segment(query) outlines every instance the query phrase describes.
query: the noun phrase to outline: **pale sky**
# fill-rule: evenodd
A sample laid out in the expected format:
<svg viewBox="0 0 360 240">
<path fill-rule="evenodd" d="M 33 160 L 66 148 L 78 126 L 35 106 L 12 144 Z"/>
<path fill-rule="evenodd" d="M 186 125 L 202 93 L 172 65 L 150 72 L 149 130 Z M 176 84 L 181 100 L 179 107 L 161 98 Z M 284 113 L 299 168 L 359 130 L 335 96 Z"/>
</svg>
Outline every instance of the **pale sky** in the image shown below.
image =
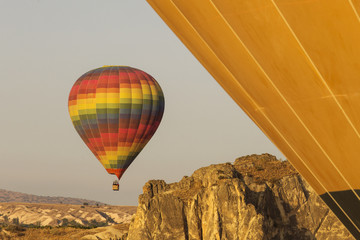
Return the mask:
<svg viewBox="0 0 360 240">
<path fill-rule="evenodd" d="M 178 181 L 185 175 L 189 176 L 198 168 L 218 163 L 232 162 L 238 157 L 250 154 L 270 153 L 280 158 L 285 158 L 225 92 L 165 24 L 145 0 L 0 0 L 0 83 L 0 105 L 1 109 L 0 128 L 0 188 L 38 195 L 74 197 L 89 199 L 117 205 L 137 205 L 137 200 L 144 184 L 150 179 L 163 179 L 168 183 Z M 104 65 L 125 65 L 141 69 L 154 77 L 162 87 L 166 102 L 163 120 L 153 138 L 128 169 L 121 179 L 119 192 L 113 192 L 110 187 L 115 176 L 109 175 L 81 140 L 71 123 L 67 108 L 68 94 L 73 84 L 83 73 Z"/>
</svg>

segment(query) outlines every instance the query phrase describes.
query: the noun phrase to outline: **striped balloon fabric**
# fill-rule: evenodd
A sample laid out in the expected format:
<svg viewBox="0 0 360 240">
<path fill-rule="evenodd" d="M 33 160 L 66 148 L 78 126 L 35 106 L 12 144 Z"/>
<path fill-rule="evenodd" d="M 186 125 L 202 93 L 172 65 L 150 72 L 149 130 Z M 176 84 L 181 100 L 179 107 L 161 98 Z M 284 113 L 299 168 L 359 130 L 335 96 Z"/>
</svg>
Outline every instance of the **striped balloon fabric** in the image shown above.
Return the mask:
<svg viewBox="0 0 360 240">
<path fill-rule="evenodd" d="M 108 172 L 116 175 L 119 180 L 125 171 L 151 138 L 157 129 L 163 116 L 164 106 L 164 98 L 162 90 L 156 80 L 148 74 L 140 70 L 125 66 L 106 66 L 89 71 L 81 76 L 75 83 L 70 92 L 68 104 L 71 119 L 76 130 L 82 139 Z"/>
</svg>

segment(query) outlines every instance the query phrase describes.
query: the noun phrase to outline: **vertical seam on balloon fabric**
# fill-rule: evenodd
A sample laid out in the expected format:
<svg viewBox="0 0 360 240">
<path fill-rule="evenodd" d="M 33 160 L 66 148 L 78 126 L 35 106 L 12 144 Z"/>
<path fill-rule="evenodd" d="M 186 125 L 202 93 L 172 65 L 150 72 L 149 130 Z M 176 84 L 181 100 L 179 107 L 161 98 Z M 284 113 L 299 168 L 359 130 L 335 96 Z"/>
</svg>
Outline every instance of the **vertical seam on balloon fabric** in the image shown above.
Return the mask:
<svg viewBox="0 0 360 240">
<path fill-rule="evenodd" d="M 121 110 L 120 105 L 121 107 L 121 96 L 120 98 L 121 90 L 121 78 L 120 80 L 121 74 L 121 67 L 118 66 L 117 68 L 118 82 L 118 92 L 117 90 L 118 98 L 118 106 L 117 106 L 119 113 L 118 112 L 117 131 L 116 149 L 116 162 L 118 167 L 119 147 L 119 140 L 121 133 L 120 135 L 119 129 L 120 131 Z"/>
<path fill-rule="evenodd" d="M 98 128 L 98 131 L 100 139 L 101 139 L 100 131 L 99 130 L 98 125 L 98 121 L 96 109 L 96 89 L 97 87 L 95 86 L 94 100 L 95 102 L 95 110 L 96 124 L 96 128 Z M 98 151 L 103 152 L 101 151 L 105 148 L 102 146 L 100 146 L 98 141 L 94 140 L 95 143 L 98 148 L 99 148 Z M 100 155 L 102 156 L 101 158 L 99 154 L 99 158 L 101 159 L 100 162 L 103 167 L 105 167 L 104 164 L 103 160 L 104 156 L 105 155 Z M 91 133 L 93 137 L 96 135 L 93 133 L 93 129 L 91 129 Z M 97 86 L 99 78 L 99 76 L 96 83 Z M 94 69 L 95 72 L 98 69 Z M 98 75 L 100 76 L 102 72 Z M 92 76 L 94 73 L 93 71 Z"/>
<path fill-rule="evenodd" d="M 110 130 L 110 126 L 109 128 L 110 123 L 109 108 L 108 103 L 109 85 L 109 80 L 113 71 L 114 67 L 112 65 L 109 70 L 109 75 L 107 76 L 106 89 L 105 102 L 106 100 L 106 113 L 107 131 L 107 135 L 106 133 L 108 140 L 108 150 L 106 150 L 106 156 L 109 163 L 111 167 L 110 159 L 111 153 L 107 153 L 110 152 L 111 152 L 111 147 Z M 111 168 L 113 168 L 112 166 Z M 114 168 L 116 168 L 115 166 Z"/>
<path fill-rule="evenodd" d="M 359 22 L 360 22 L 360 18 L 359 14 L 356 9 L 352 0 L 348 0 L 349 3 L 351 7 L 354 12 L 354 13 L 356 16 Z"/>
<path fill-rule="evenodd" d="M 121 135 L 119 131 L 120 129 L 121 123 L 120 125 L 121 117 L 121 108 L 120 110 L 121 102 L 121 96 L 120 98 L 121 90 L 121 78 L 120 80 L 121 75 L 120 72 L 121 74 L 120 66 L 118 70 L 119 76 L 119 118 L 118 122 L 119 126 L 118 132 L 117 147 L 117 158 L 119 157 L 120 153 L 121 144 L 120 143 L 120 139 Z"/>
<path fill-rule="evenodd" d="M 76 114 L 77 114 L 79 118 L 79 122 L 78 126 L 79 130 L 80 130 L 84 133 L 83 134 L 82 136 L 78 131 L 78 133 L 82 139 L 85 138 L 87 138 L 85 131 L 81 124 L 81 120 L 79 112 L 78 101 L 78 95 L 81 84 L 81 83 L 83 80 L 83 78 L 80 82 L 79 80 L 79 86 L 76 92 L 76 102 L 77 100 L 76 105 Z M 86 144 L 86 142 L 84 142 L 87 147 L 89 148 Z M 76 127 L 75 129 L 77 130 Z M 90 150 L 91 152 L 91 149 Z"/>
<path fill-rule="evenodd" d="M 276 131 L 284 140 L 288 145 L 290 149 L 292 149 L 295 154 L 300 160 L 308 170 L 318 182 L 325 191 L 329 194 L 331 198 L 335 203 L 341 210 L 358 231 L 360 232 L 360 231 L 351 219 L 347 214 L 341 207 L 327 189 L 308 166 L 305 162 L 295 150 L 289 143 L 283 135 L 275 126 L 266 115 L 263 111 L 260 111 L 263 115 L 273 127 Z M 252 100 L 255 105 L 258 106 L 255 101 L 256 100 L 252 99 L 242 86 L 242 85 L 235 80 L 239 85 L 243 91 L 248 97 L 248 98 Z M 224 64 L 224 66 L 234 79 L 236 79 L 226 66 Z M 211 3 L 216 10 L 220 13 L 219 11 L 211 0 L 210 1 Z M 209 49 L 209 50 L 213 52 L 215 56 L 217 56 L 211 49 L 207 44 L 205 41 L 204 42 Z M 195 32 L 197 32 L 200 38 L 202 38 L 195 28 L 193 28 Z M 188 20 L 184 17 L 189 24 L 189 25 L 193 27 Z M 262 129 L 259 124 L 256 123 L 256 121 L 254 122 Z M 238 37 L 239 41 L 242 43 L 241 39 Z M 265 135 L 267 135 L 265 131 L 263 131 Z M 175 4 L 171 1 L 175 6 L 177 8 Z M 180 10 L 178 9 L 181 14 L 182 14 Z M 221 14 L 219 15 L 223 18 Z M 225 19 L 223 20 L 227 23 Z M 245 46 L 244 47 L 247 49 Z"/>
<path fill-rule="evenodd" d="M 135 136 L 134 139 L 135 145 L 134 142 L 130 149 L 134 150 L 132 152 L 135 154 L 130 158 L 132 158 L 130 163 L 129 161 L 129 165 L 132 163 L 139 153 L 138 151 L 141 151 L 140 147 L 141 143 L 141 141 L 146 131 L 146 127 L 148 122 L 148 118 L 145 125 L 145 128 L 142 133 L 141 131 L 139 136 L 138 134 L 139 132 L 139 127 L 141 124 L 143 117 L 147 115 L 143 113 L 145 103 L 143 102 L 145 101 L 144 94 L 142 89 L 143 85 L 141 82 L 142 78 L 138 76 L 138 72 L 141 71 L 137 69 L 133 71 L 135 72 L 134 73 L 139 79 L 140 84 L 142 93 L 142 107 L 141 116 L 140 116 L 138 128 Z M 150 112 L 147 117 L 149 118 L 150 116 Z M 138 140 L 138 142 L 135 141 Z"/>
<path fill-rule="evenodd" d="M 77 97 L 79 89 L 79 88 L 78 88 L 74 95 L 75 95 L 76 99 L 76 104 L 72 105 L 75 106 L 74 109 L 76 106 L 76 110 L 71 111 L 74 112 L 78 115 L 79 119 L 79 121 L 80 123 L 80 118 L 77 105 L 78 99 L 78 95 Z M 81 76 L 75 83 L 73 86 L 74 88 L 74 85 L 78 82 L 79 87 L 80 87 L 80 82 L 81 82 L 80 80 Z M 83 129 L 80 124 L 78 125 L 78 129 L 79 127 L 82 131 Z M 80 132 L 77 131 L 77 132 L 80 136 L 82 139 L 82 137 L 80 133 Z M 72 122 L 73 124 L 76 130 L 77 130 L 73 122 L 72 120 Z M 70 109 L 69 107 L 69 111 L 70 113 Z M 71 95 L 71 92 L 70 93 Z"/>
<path fill-rule="evenodd" d="M 86 114 L 85 113 L 86 121 L 86 122 L 90 131 L 90 134 L 86 133 L 86 136 L 89 140 L 90 138 L 87 136 L 90 135 L 93 139 L 94 137 L 89 121 L 88 114 L 87 97 L 88 93 L 88 89 L 89 83 L 92 78 L 92 77 L 94 74 L 94 69 L 92 73 L 91 72 L 89 77 L 88 75 L 88 81 L 86 85 L 85 86 L 85 96 L 86 96 L 84 100 L 85 100 L 84 102 Z M 97 152 L 98 151 L 95 151 L 96 153 L 99 157 L 100 159 L 100 157 Z M 93 146 L 93 144 L 90 145 Z M 90 149 L 91 151 L 93 150 L 91 149 Z M 90 140 L 89 141 L 90 144 Z"/>
<path fill-rule="evenodd" d="M 344 115 L 346 119 L 353 129 L 359 138 L 360 140 L 360 136 L 359 133 L 344 110 L 341 105 L 336 98 L 330 87 L 328 85 L 318 69 L 307 52 L 295 33 L 274 1 L 275 0 L 271 0 L 274 6 L 292 34 L 300 47 L 311 64 L 316 73 L 324 85 L 330 93 L 336 103 Z M 346 183 L 350 188 L 358 199 L 359 201 L 360 199 L 359 195 L 355 192 L 351 185 L 342 173 L 337 167 L 336 165 L 327 154 L 325 150 L 321 147 L 320 143 L 318 143 L 321 149 L 330 161 L 333 166 L 338 172 L 345 181 Z M 312 135 L 310 131 L 306 128 L 308 132 Z M 285 101 L 286 101 L 285 97 L 283 97 Z M 315 136 L 312 137 L 315 139 Z M 281 95 L 280 91 L 279 92 Z M 294 112 L 295 114 L 295 109 Z M 300 121 L 300 116 L 299 119 Z"/>
<path fill-rule="evenodd" d="M 155 109 L 155 111 L 153 111 L 154 117 L 153 117 L 151 125 L 147 133 L 147 134 L 146 138 L 148 139 L 146 143 L 147 144 L 150 140 L 150 139 L 153 135 L 157 129 L 159 125 L 157 125 L 157 121 L 159 117 L 160 107 L 160 95 L 155 83 L 156 81 L 152 76 L 148 75 L 146 77 L 152 82 L 153 86 L 154 92 L 153 96 L 156 96 L 156 102 L 153 98 L 153 102 Z"/>
<path fill-rule="evenodd" d="M 123 145 L 124 149 L 125 148 L 128 142 L 129 129 L 131 121 L 132 111 L 132 106 L 133 102 L 132 95 L 132 83 L 131 81 L 129 71 L 131 70 L 125 69 L 126 73 L 127 74 L 130 87 L 130 111 L 129 118 L 128 122 L 126 135 L 124 144 Z M 130 153 L 130 147 L 129 147 L 127 156 L 122 167 L 123 168 L 125 167 L 129 157 Z"/>
<path fill-rule="evenodd" d="M 144 100 L 141 79 L 137 79 L 141 90 L 141 101 L 142 101 L 140 114 L 139 118 L 138 123 L 135 134 L 134 135 L 133 141 L 129 149 L 129 154 L 132 154 L 136 152 L 136 145 L 137 147 L 139 143 L 136 143 L 136 141 L 139 131 L 139 127 L 141 123 L 141 118 L 143 110 Z M 132 155 L 131 157 L 127 158 L 127 162 L 132 157 L 131 162 L 135 159 Z M 138 69 L 135 69 L 134 72 L 139 71 Z"/>
<path fill-rule="evenodd" d="M 94 156 L 95 155 L 96 157 L 96 151 L 94 151 L 93 145 L 90 141 L 89 135 L 88 132 L 86 132 L 82 125 L 82 124 L 80 124 L 81 129 L 82 129 L 84 138 L 86 138 L 87 141 L 89 145 L 90 146 L 86 145 L 93 154 L 95 152 Z M 85 110 L 86 113 L 85 114 L 86 124 L 88 124 L 87 115 L 87 111 Z M 77 95 L 79 91 L 84 79 L 79 83 L 79 89 L 77 93 Z M 85 86 L 85 95 L 87 95 L 87 88 L 88 82 Z M 79 117 L 80 123 L 81 123 L 80 114 L 79 113 L 79 109 L 77 109 L 77 110 Z M 86 99 L 87 98 L 83 99 L 85 107 L 86 110 Z"/>
<path fill-rule="evenodd" d="M 151 89 L 151 87 L 146 77 L 144 76 L 147 75 L 142 72 L 144 71 L 137 71 L 134 73 L 138 76 L 140 72 L 142 78 L 145 78 L 142 80 L 146 80 L 146 82 L 149 88 L 150 92 L 151 102 L 150 106 L 151 106 L 146 122 L 145 128 L 139 139 L 139 141 L 135 148 L 136 157 L 138 155 L 143 148 L 141 147 L 142 143 L 144 137 L 146 137 L 147 129 L 152 115 L 153 99 Z M 143 97 L 143 101 L 144 103 L 144 99 Z"/>
<path fill-rule="evenodd" d="M 157 92 L 154 92 L 152 85 L 152 79 L 147 75 L 142 72 L 141 74 L 142 74 L 147 81 L 149 85 L 151 94 L 151 112 L 150 117 L 148 122 L 149 128 L 148 127 L 143 137 L 146 140 L 148 138 L 150 131 L 151 133 L 152 126 L 155 121 L 156 117 L 156 114 L 153 113 L 155 107 L 155 112 L 156 110 L 156 106 L 154 106 L 155 103 L 154 96 L 157 95 Z"/>
<path fill-rule="evenodd" d="M 100 74 L 99 74 L 96 88 L 95 95 L 96 112 L 96 118 L 98 131 L 100 140 L 101 140 L 102 148 L 105 160 L 104 165 L 107 162 L 110 167 L 110 163 L 107 158 L 107 154 L 105 148 L 105 147 L 102 136 L 101 135 L 101 131 L 99 126 L 99 122 L 97 112 L 97 91 L 100 80 L 100 78 L 103 74 L 104 70 L 104 68 L 102 68 Z M 103 165 L 105 168 L 105 169 L 107 168 Z"/>
<path fill-rule="evenodd" d="M 154 83 L 158 94 L 158 106 L 156 114 L 155 122 L 158 122 L 158 126 L 156 126 L 156 129 L 152 129 L 153 133 L 154 134 L 158 128 L 163 117 L 165 106 L 165 99 L 164 94 L 160 86 L 156 80 L 156 79 L 151 76 L 150 77 Z M 160 96 L 161 98 L 162 101 L 160 101 Z M 162 103 L 162 107 L 161 105 L 160 103 Z"/>
</svg>

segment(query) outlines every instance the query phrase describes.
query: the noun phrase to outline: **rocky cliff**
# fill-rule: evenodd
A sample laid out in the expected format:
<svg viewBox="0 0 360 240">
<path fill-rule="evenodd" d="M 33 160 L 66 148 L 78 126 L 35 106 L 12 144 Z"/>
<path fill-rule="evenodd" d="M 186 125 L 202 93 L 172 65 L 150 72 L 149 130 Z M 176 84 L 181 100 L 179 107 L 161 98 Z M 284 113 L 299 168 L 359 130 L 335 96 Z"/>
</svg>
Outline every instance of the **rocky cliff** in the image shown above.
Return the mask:
<svg viewBox="0 0 360 240">
<path fill-rule="evenodd" d="M 153 180 L 146 183 L 143 189 L 143 194 L 139 196 L 139 205 L 135 217 L 130 225 L 128 240 L 170 240 L 194 240 L 198 239 L 211 240 L 221 239 L 225 240 L 240 239 L 254 240 L 287 239 L 319 239 L 337 240 L 353 238 L 306 182 L 296 172 L 287 161 L 280 161 L 268 154 L 241 157 L 232 164 L 228 163 L 208 166 L 195 171 L 192 176 L 183 178 L 180 182 L 168 184 L 161 180 Z"/>
</svg>

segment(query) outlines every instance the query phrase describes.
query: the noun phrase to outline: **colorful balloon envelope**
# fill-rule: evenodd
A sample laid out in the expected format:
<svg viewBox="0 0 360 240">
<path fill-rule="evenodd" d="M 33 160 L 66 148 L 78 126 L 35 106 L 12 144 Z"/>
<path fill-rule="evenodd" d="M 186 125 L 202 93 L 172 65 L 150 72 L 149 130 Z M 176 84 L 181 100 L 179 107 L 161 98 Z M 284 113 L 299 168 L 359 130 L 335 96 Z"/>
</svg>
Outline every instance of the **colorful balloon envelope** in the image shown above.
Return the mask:
<svg viewBox="0 0 360 240">
<path fill-rule="evenodd" d="M 119 179 L 141 151 L 151 138 L 157 129 L 163 116 L 164 108 L 164 97 L 161 88 L 155 79 L 147 73 L 137 69 L 125 66 L 105 66 L 90 71 L 81 76 L 75 83 L 70 92 L 68 104 L 70 117 L 76 130 L 82 139 L 106 170 L 110 174 L 114 174 Z"/>
</svg>

